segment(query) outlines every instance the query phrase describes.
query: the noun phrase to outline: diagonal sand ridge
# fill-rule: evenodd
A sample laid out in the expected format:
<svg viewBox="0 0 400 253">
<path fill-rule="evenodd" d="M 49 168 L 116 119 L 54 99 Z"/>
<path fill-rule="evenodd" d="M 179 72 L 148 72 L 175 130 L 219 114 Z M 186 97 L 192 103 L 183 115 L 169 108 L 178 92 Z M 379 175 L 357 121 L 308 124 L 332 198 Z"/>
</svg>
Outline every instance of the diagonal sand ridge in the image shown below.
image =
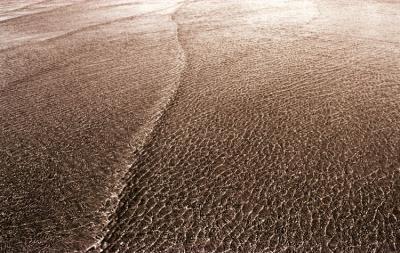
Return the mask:
<svg viewBox="0 0 400 253">
<path fill-rule="evenodd" d="M 78 0 L 20 1 L 8 0 L 0 4 L 0 170 L 0 252 L 398 252 L 400 248 L 400 155 L 400 51 L 399 4 L 395 1 L 294 0 L 198 1 Z"/>
</svg>

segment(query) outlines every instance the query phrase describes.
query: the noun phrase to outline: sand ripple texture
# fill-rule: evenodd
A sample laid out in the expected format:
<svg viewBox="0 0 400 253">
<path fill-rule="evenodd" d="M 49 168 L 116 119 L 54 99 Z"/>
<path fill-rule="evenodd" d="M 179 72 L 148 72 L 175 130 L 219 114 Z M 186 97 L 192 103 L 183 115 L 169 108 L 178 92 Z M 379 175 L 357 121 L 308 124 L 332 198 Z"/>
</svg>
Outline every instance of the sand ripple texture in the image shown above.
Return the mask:
<svg viewBox="0 0 400 253">
<path fill-rule="evenodd" d="M 393 0 L 345 0 L 147 1 L 49 1 L 5 1 L 0 4 L 0 173 L 0 252 L 328 252 L 400 252 L 400 2 Z"/>
<path fill-rule="evenodd" d="M 20 1 L 2 1 L 0 31 L 0 203 L 0 252 L 63 252 L 84 251 L 99 239 L 109 213 L 115 209 L 124 176 L 136 158 L 137 153 L 176 89 L 183 66 L 183 55 L 176 36 L 176 25 L 168 14 L 177 6 L 175 2 L 159 1 L 147 1 L 143 3 L 127 1 L 43 1 L 35 3 L 30 1 L 23 5 Z"/>
</svg>

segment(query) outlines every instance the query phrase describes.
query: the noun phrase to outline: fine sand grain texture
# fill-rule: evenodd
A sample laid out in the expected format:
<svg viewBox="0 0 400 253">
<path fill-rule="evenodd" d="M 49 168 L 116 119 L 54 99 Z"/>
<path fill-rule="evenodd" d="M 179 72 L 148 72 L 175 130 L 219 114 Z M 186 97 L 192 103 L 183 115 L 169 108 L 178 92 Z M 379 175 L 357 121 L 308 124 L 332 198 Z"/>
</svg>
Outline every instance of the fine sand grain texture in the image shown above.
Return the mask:
<svg viewBox="0 0 400 253">
<path fill-rule="evenodd" d="M 0 21 L 1 46 L 0 61 L 0 175 L 0 252 L 60 252 L 83 251 L 98 240 L 109 213 L 116 204 L 117 196 L 123 184 L 122 178 L 135 160 L 137 152 L 176 89 L 184 61 L 176 36 L 176 24 L 166 14 L 174 10 L 176 4 L 172 2 L 149 2 L 143 3 L 116 1 L 83 1 L 71 3 L 57 3 L 57 7 L 53 7 L 53 0 L 29 6 L 24 15 Z"/>
<path fill-rule="evenodd" d="M 140 0 L 13 1 L 7 0 L 0 3 L 0 252 L 304 252 L 400 252 L 400 2 L 392 0 L 277 0 L 211 1 Z"/>
</svg>

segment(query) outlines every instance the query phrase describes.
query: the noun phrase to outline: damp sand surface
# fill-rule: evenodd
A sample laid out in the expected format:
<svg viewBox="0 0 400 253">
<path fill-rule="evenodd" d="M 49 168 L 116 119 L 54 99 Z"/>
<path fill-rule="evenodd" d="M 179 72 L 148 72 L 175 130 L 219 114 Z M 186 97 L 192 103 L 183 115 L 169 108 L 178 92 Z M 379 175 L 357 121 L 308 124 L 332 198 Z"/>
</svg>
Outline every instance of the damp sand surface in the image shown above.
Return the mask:
<svg viewBox="0 0 400 253">
<path fill-rule="evenodd" d="M 400 245 L 400 2 L 387 0 L 347 1 L 340 0 L 156 1 L 5 1 L 0 4 L 0 148 L 0 249 L 9 252 L 215 252 L 399 252 Z"/>
</svg>

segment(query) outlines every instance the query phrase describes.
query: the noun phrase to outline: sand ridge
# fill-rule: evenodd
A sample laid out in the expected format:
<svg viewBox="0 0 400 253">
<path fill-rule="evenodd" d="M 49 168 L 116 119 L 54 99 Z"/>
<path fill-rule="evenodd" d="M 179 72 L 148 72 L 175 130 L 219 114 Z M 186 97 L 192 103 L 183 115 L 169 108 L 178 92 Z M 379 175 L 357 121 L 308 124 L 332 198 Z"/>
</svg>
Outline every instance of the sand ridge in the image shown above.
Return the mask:
<svg viewBox="0 0 400 253">
<path fill-rule="evenodd" d="M 93 1 L 7 1 L 0 4 L 0 148 L 0 241 L 0 251 L 13 252 L 349 252 L 395 252 L 399 250 L 400 116 L 400 67 L 398 3 L 387 1 L 258 0 L 238 1 L 137 1 L 133 0 Z"/>
</svg>

